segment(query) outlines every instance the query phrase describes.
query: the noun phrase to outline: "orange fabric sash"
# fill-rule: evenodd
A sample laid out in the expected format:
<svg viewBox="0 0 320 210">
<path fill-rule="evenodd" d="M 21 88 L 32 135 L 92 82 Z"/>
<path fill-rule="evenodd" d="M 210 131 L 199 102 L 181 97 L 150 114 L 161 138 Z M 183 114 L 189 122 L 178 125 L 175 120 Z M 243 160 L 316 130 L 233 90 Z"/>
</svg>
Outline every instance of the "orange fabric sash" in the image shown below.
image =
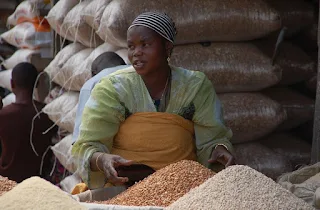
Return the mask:
<svg viewBox="0 0 320 210">
<path fill-rule="evenodd" d="M 126 159 L 133 160 L 140 164 L 144 164 L 156 170 L 160 169 L 172 163 L 182 160 L 196 160 L 196 153 L 194 137 L 194 129 L 193 122 L 189 121 L 178 115 L 159 112 L 140 112 L 132 115 L 121 124 L 118 132 L 114 140 L 113 147 L 111 153 L 118 155 Z"/>
</svg>

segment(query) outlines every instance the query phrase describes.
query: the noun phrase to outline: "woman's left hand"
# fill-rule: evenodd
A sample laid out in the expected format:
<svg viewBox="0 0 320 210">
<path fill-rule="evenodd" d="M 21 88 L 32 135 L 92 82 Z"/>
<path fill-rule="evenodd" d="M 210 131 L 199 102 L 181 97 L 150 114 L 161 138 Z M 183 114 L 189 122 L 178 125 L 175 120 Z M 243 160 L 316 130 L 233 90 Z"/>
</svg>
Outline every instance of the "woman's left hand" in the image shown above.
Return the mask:
<svg viewBox="0 0 320 210">
<path fill-rule="evenodd" d="M 211 157 L 208 161 L 210 163 L 214 163 L 218 162 L 222 164 L 226 167 L 233 165 L 235 165 L 235 159 L 231 153 L 223 146 L 218 145 L 212 152 Z"/>
</svg>

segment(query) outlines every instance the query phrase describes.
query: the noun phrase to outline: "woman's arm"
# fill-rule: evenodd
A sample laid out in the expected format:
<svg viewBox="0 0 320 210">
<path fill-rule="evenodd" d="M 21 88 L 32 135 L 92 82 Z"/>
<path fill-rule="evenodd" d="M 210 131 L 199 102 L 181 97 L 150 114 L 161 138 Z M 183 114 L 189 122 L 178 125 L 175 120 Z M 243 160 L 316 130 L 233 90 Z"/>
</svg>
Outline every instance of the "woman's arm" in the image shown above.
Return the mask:
<svg viewBox="0 0 320 210">
<path fill-rule="evenodd" d="M 207 167 L 212 168 L 213 164 L 207 161 L 213 158 L 215 148 L 220 149 L 217 151 L 223 151 L 224 147 L 230 156 L 233 149 L 230 140 L 232 136 L 232 131 L 224 125 L 223 115 L 222 108 L 220 101 L 217 96 L 215 92 L 212 83 L 206 76 L 201 87 L 195 98 L 194 102 L 195 106 L 195 114 L 193 119 L 194 123 L 196 142 L 198 161 Z"/>
<path fill-rule="evenodd" d="M 120 123 L 123 119 L 124 113 L 124 108 L 120 105 L 117 93 L 114 88 L 109 78 L 108 77 L 101 80 L 100 83 L 95 86 L 87 103 L 84 109 L 80 129 L 80 134 L 78 139 L 73 146 L 72 153 L 77 163 L 79 173 L 83 180 L 88 186 L 90 188 L 98 188 L 103 186 L 106 182 L 106 175 L 96 167 L 96 158 L 99 153 L 110 153 L 112 146 L 114 137 L 118 131 Z M 99 162 L 105 160 L 102 157 Z"/>
</svg>

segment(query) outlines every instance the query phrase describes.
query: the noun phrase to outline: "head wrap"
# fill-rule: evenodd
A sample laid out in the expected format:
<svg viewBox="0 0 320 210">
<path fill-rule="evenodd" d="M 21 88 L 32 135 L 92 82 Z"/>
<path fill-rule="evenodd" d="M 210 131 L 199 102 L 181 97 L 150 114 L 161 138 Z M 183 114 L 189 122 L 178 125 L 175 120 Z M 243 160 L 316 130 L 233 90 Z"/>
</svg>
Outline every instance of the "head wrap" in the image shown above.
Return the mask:
<svg viewBox="0 0 320 210">
<path fill-rule="evenodd" d="M 160 35 L 164 38 L 172 43 L 174 43 L 176 34 L 177 34 L 176 28 L 174 23 L 171 18 L 167 15 L 163 13 L 151 12 L 147 12 L 140 15 L 136 18 L 128 29 L 128 30 L 135 26 L 144 26 L 154 31 Z"/>
</svg>

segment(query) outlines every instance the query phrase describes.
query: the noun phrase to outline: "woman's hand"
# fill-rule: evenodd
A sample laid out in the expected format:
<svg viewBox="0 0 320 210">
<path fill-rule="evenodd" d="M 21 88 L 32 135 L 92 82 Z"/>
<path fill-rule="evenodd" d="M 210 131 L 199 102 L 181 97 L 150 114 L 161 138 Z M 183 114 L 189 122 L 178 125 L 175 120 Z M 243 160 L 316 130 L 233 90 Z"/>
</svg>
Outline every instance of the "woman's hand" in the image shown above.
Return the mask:
<svg viewBox="0 0 320 210">
<path fill-rule="evenodd" d="M 233 165 L 235 165 L 235 159 L 231 153 L 223 146 L 218 145 L 213 151 L 211 157 L 208 161 L 210 163 L 214 163 L 218 162 L 222 164 L 226 167 Z"/>
<path fill-rule="evenodd" d="M 103 171 L 109 182 L 113 183 L 114 184 L 124 183 L 128 182 L 128 177 L 119 177 L 117 172 L 115 168 L 119 166 L 128 166 L 133 164 L 134 162 L 130 160 L 127 160 L 117 155 L 115 155 L 104 153 L 94 153 L 94 154 L 91 160 L 91 169 L 95 171 L 99 171 L 97 170 Z"/>
</svg>

